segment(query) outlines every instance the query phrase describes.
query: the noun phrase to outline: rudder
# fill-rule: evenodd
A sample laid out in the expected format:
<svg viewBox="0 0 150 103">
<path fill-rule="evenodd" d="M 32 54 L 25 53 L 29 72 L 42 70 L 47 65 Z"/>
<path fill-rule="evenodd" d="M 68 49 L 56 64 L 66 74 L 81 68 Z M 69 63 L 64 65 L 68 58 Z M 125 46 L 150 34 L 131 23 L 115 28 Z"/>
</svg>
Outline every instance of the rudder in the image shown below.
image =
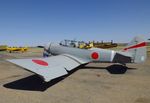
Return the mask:
<svg viewBox="0 0 150 103">
<path fill-rule="evenodd" d="M 132 54 L 133 58 L 132 58 L 134 63 L 140 63 L 145 61 L 147 57 L 147 54 L 146 43 L 143 37 L 141 36 L 136 36 L 127 46 L 127 47 L 123 49 L 124 52 L 128 52 Z"/>
</svg>

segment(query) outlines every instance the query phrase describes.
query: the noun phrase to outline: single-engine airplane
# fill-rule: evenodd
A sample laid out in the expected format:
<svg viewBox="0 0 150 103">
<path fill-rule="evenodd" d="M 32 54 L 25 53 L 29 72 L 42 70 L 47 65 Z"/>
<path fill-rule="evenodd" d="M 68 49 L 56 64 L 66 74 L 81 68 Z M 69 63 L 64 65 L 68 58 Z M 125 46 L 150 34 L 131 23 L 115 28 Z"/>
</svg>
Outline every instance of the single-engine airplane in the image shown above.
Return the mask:
<svg viewBox="0 0 150 103">
<path fill-rule="evenodd" d="M 140 36 L 136 36 L 123 50 L 119 51 L 109 50 L 97 48 L 93 48 L 88 50 L 87 49 L 83 49 L 68 47 L 63 46 L 58 44 L 50 43 L 46 45 L 45 44 L 44 51 L 45 53 L 54 55 L 46 58 L 42 58 L 22 59 L 17 59 L 7 60 L 26 69 L 27 70 L 37 74 L 43 78 L 45 82 L 47 82 L 51 81 L 51 80 L 68 74 L 68 72 L 80 66 L 81 65 L 87 64 L 93 62 L 98 62 L 115 63 L 119 63 L 125 66 L 126 63 L 140 63 L 145 61 L 147 57 L 146 47 L 146 43 L 142 37 Z"/>
<path fill-rule="evenodd" d="M 29 49 L 26 47 L 7 47 L 7 51 L 10 53 L 17 51 L 22 52 L 22 53 L 27 51 Z"/>
</svg>

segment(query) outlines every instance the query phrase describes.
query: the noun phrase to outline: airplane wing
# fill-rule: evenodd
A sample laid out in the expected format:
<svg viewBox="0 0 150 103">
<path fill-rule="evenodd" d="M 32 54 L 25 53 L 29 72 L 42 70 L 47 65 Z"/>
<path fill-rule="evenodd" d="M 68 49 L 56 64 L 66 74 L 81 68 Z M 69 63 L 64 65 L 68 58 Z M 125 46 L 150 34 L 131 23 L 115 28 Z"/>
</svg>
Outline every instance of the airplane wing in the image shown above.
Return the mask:
<svg viewBox="0 0 150 103">
<path fill-rule="evenodd" d="M 20 66 L 27 70 L 37 74 L 43 78 L 45 82 L 48 82 L 53 79 L 67 74 L 69 73 L 66 71 L 70 71 L 75 68 L 81 65 L 89 62 L 90 61 L 83 60 L 79 58 L 73 56 L 71 55 L 65 54 L 63 55 L 53 56 L 46 58 L 42 58 L 26 59 L 10 59 L 6 61 L 8 61 L 15 64 Z"/>
</svg>

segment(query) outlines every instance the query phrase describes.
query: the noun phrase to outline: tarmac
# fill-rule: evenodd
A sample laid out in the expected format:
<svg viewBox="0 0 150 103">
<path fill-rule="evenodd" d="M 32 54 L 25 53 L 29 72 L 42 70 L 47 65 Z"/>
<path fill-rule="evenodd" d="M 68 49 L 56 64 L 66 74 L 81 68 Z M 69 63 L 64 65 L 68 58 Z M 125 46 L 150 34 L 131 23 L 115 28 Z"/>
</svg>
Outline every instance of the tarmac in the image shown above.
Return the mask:
<svg viewBox="0 0 150 103">
<path fill-rule="evenodd" d="M 25 58 L 42 57 L 42 49 L 32 48 L 28 52 L 24 53 L 14 53 L 0 52 L 0 103 L 150 103 L 150 57 L 148 57 L 147 61 L 141 64 L 127 64 L 128 70 L 123 74 L 114 74 L 106 68 L 111 65 L 113 65 L 109 63 L 91 63 L 83 67 L 78 68 L 72 71 L 69 75 L 65 76 L 55 79 L 48 83 L 44 83 L 40 77 L 17 66 L 6 61 L 6 59 L 21 58 Z"/>
</svg>

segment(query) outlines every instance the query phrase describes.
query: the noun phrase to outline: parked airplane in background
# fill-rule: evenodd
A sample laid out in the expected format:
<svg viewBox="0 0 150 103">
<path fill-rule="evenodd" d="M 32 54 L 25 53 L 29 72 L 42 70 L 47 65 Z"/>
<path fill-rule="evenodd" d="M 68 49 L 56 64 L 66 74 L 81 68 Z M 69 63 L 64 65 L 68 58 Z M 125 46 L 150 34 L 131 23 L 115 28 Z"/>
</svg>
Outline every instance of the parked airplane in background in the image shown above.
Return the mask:
<svg viewBox="0 0 150 103">
<path fill-rule="evenodd" d="M 106 50 L 107 49 L 94 48 L 87 50 L 88 49 L 83 49 L 68 47 L 63 46 L 58 44 L 50 43 L 44 46 L 44 53 L 52 55 L 54 55 L 46 58 L 42 58 L 22 59 L 16 59 L 8 60 L 8 61 L 18 65 L 32 72 L 37 74 L 43 78 L 45 82 L 48 82 L 55 78 L 68 74 L 68 72 L 78 67 L 78 66 L 87 64 L 93 62 L 98 62 L 115 63 L 119 63 L 125 66 L 126 63 L 140 63 L 145 61 L 147 56 L 146 47 L 146 43 L 142 37 L 138 36 L 137 36 L 128 44 L 126 48 L 125 47 L 122 51 Z"/>
<path fill-rule="evenodd" d="M 26 52 L 28 49 L 28 47 L 10 47 L 6 45 L 0 45 L 0 51 L 8 51 L 9 53 L 16 52 L 16 51 L 19 52 Z"/>
<path fill-rule="evenodd" d="M 17 51 L 22 52 L 22 53 L 27 51 L 29 49 L 26 47 L 7 47 L 7 51 L 10 53 Z"/>
</svg>

